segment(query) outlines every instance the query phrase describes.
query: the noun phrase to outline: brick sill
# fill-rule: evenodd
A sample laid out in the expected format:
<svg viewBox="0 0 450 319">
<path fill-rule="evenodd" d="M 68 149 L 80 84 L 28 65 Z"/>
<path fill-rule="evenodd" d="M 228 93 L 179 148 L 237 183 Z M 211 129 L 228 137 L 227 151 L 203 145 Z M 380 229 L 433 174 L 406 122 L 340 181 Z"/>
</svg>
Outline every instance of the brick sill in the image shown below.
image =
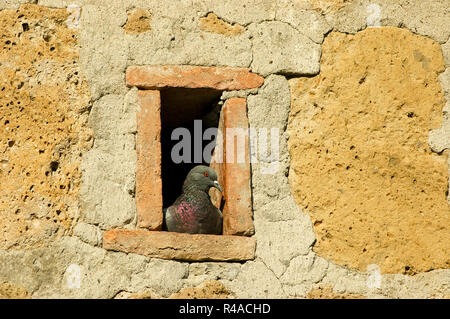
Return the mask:
<svg viewBox="0 0 450 319">
<path fill-rule="evenodd" d="M 194 261 L 242 261 L 254 259 L 255 255 L 256 239 L 252 237 L 224 235 L 190 234 L 161 231 L 114 229 L 105 232 L 103 239 L 103 248 L 109 250 L 138 254 L 156 258 L 175 260 Z"/>
</svg>

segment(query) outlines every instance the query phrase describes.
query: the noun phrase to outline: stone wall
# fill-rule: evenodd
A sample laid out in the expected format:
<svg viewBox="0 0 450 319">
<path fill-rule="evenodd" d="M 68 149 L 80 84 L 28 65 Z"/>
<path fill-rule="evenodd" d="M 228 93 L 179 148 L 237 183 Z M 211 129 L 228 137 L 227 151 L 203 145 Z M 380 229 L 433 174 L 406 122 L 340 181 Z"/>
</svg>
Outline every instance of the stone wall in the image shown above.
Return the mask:
<svg viewBox="0 0 450 319">
<path fill-rule="evenodd" d="M 288 127 L 291 159 L 290 181 L 296 201 L 311 216 L 317 238 L 314 250 L 339 264 L 365 271 L 368 265 L 377 264 L 383 273 L 414 273 L 450 267 L 450 217 L 447 199 L 448 179 L 447 153 L 434 153 L 427 142 L 430 130 L 437 129 L 442 125 L 442 113 L 445 101 L 437 75 L 445 70 L 441 49 L 438 43 L 400 28 L 368 28 L 352 36 L 334 31 L 328 35 L 322 47 L 321 73 L 316 77 L 290 79 L 292 98 L 290 120 Z"/>
<path fill-rule="evenodd" d="M 83 154 L 92 146 L 92 134 L 86 125 L 90 100 L 89 88 L 80 68 L 77 32 L 66 24 L 69 14 L 65 9 L 54 10 L 45 7 L 24 5 L 17 9 L 4 10 L 0 12 L 1 36 L 0 71 L 2 75 L 1 82 L 0 106 L 1 126 L 0 140 L 2 152 L 0 174 L 1 174 L 0 207 L 2 214 L 0 221 L 0 248 L 5 249 L 23 249 L 45 244 L 48 240 L 70 234 L 79 217 L 78 198 L 81 183 L 81 171 L 80 166 Z"/>
<path fill-rule="evenodd" d="M 448 115 L 450 102 L 450 5 L 447 0 L 405 1 L 330 0 L 164 1 L 20 0 L 0 0 L 0 213 L 0 298 L 195 298 L 440 298 L 450 296 L 450 244 L 449 173 L 450 123 Z M 103 233 L 112 229 L 136 230 L 136 115 L 139 110 L 138 88 L 126 86 L 125 71 L 132 65 L 184 65 L 247 68 L 265 78 L 262 86 L 246 90 L 225 90 L 220 98 L 246 97 L 249 127 L 279 129 L 279 159 L 251 164 L 251 176 L 255 258 L 244 262 L 174 261 L 103 249 Z M 270 174 L 264 172 L 271 163 L 278 169 Z"/>
</svg>

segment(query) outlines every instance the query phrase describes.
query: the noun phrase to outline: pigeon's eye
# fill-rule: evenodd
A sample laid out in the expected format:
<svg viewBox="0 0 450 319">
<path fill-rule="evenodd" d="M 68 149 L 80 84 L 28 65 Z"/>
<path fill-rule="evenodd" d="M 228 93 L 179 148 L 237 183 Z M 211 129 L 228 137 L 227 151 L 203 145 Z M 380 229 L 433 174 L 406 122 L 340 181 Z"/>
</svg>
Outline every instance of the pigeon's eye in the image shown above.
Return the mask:
<svg viewBox="0 0 450 319">
<path fill-rule="evenodd" d="M 204 176 L 207 177 L 209 176 L 208 172 L 204 172 Z"/>
</svg>

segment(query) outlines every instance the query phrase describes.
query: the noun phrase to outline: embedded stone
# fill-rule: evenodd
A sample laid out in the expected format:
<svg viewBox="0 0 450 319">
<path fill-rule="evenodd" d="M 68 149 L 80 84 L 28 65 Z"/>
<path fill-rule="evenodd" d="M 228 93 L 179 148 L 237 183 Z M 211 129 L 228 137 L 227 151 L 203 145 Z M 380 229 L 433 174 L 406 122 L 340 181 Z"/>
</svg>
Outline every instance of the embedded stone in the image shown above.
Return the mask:
<svg viewBox="0 0 450 319">
<path fill-rule="evenodd" d="M 324 41 L 320 74 L 314 77 L 291 79 L 291 112 L 288 126 L 291 163 L 289 178 L 292 192 L 297 202 L 311 217 L 317 239 L 314 249 L 319 255 L 341 265 L 365 271 L 368 265 L 377 264 L 383 273 L 402 273 L 409 274 L 450 267 L 450 214 L 447 200 L 448 180 L 447 153 L 434 154 L 428 144 L 429 131 L 441 127 L 444 99 L 437 76 L 445 69 L 440 45 L 431 39 L 416 35 L 407 30 L 392 27 L 368 28 L 354 35 L 332 32 Z"/>
<path fill-rule="evenodd" d="M 287 23 L 276 21 L 270 21 L 257 24 L 253 24 L 248 27 L 249 31 L 253 36 L 252 40 L 253 46 L 252 45 L 253 58 L 251 66 L 252 70 L 265 76 L 274 73 L 290 75 L 311 75 L 319 73 L 319 65 L 321 52 L 320 45 L 314 42 Z"/>
<path fill-rule="evenodd" d="M 0 283 L 0 299 L 30 299 L 31 297 L 27 291 L 24 287 L 14 285 L 8 282 L 2 282 L 4 283 Z"/>
<path fill-rule="evenodd" d="M 127 12 L 128 16 L 127 22 L 123 27 L 124 31 L 128 34 L 137 34 L 145 32 L 151 30 L 150 21 L 151 14 L 147 10 L 140 8 L 135 8 Z"/>
<path fill-rule="evenodd" d="M 342 293 L 334 292 L 333 287 L 332 285 L 319 284 L 308 292 L 306 296 L 307 299 L 366 299 L 366 297 L 361 295 L 349 293 Z"/>
<path fill-rule="evenodd" d="M 221 34 L 228 36 L 233 36 L 241 34 L 245 29 L 245 28 L 238 24 L 231 24 L 226 22 L 218 17 L 218 16 L 211 12 L 207 16 L 200 19 L 200 28 L 204 31 Z"/>
<path fill-rule="evenodd" d="M 222 282 L 215 280 L 208 280 L 196 287 L 188 287 L 184 288 L 178 292 L 170 296 L 169 299 L 228 299 L 233 297 L 233 294 L 226 288 Z"/>
</svg>

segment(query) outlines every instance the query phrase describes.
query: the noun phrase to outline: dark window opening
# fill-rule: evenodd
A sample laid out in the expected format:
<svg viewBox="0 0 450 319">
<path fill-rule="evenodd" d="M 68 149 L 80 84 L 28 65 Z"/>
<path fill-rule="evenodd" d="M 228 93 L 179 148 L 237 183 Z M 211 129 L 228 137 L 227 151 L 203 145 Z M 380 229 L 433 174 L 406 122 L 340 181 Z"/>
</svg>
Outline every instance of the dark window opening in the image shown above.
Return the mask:
<svg viewBox="0 0 450 319">
<path fill-rule="evenodd" d="M 187 174 L 193 167 L 200 164 L 209 165 L 209 160 L 205 159 L 203 155 L 203 150 L 205 146 L 209 144 L 212 140 L 203 139 L 204 132 L 209 128 L 217 128 L 218 126 L 221 107 L 220 98 L 222 91 L 211 89 L 168 88 L 161 91 L 161 147 L 162 153 L 161 164 L 163 207 L 166 208 L 173 204 L 176 199 L 181 193 L 182 185 Z M 190 162 L 175 163 L 171 155 L 173 147 L 184 140 L 181 136 L 179 140 L 171 140 L 172 132 L 178 128 L 186 128 L 190 134 Z M 200 140 L 194 133 L 195 120 L 201 120 L 201 136 Z M 200 148 L 194 149 L 194 143 L 200 143 Z M 196 157 L 201 162 L 195 162 Z"/>
</svg>

